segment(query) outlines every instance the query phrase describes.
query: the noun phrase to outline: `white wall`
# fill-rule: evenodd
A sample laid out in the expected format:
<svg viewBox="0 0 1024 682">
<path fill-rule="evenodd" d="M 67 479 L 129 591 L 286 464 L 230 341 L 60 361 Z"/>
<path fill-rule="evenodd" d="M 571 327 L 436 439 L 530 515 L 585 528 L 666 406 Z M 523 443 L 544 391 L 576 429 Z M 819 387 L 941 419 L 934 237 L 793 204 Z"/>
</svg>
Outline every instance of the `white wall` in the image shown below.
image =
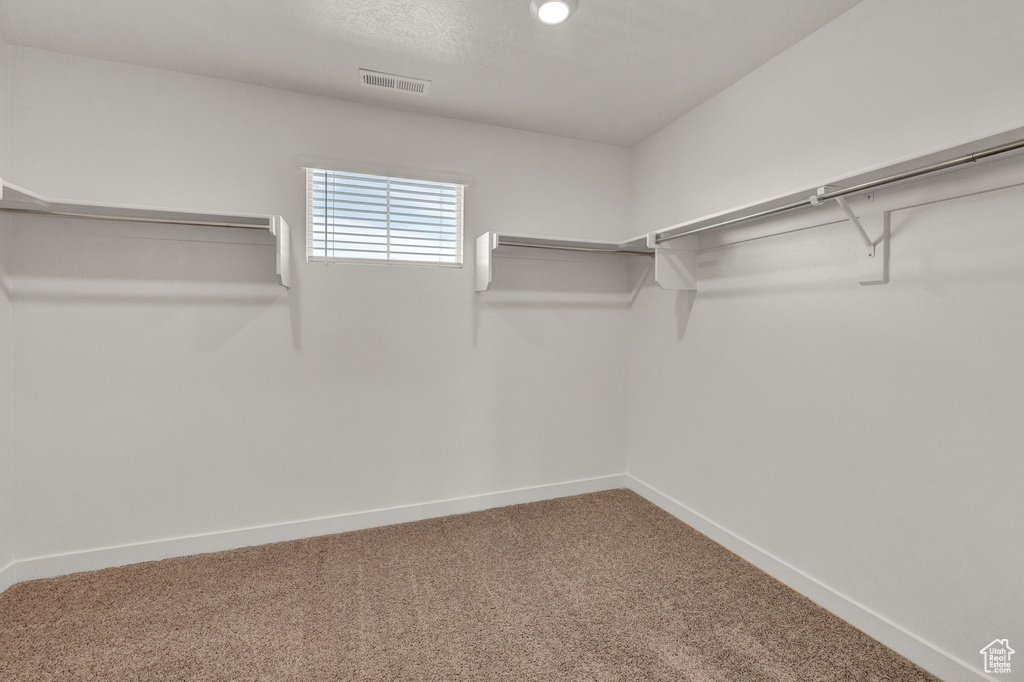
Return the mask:
<svg viewBox="0 0 1024 682">
<path fill-rule="evenodd" d="M 275 284 L 269 237 L 226 230 L 27 218 L 16 219 L 10 281 L 16 310 L 18 482 L 24 492 L 17 545 L 18 559 L 432 501 L 615 474 L 624 469 L 627 321 L 626 273 L 589 260 L 567 270 L 535 259 L 505 273 L 494 294 L 474 294 L 472 238 L 487 230 L 612 237 L 628 222 L 629 152 L 622 149 L 341 102 L 335 100 L 17 48 L 12 70 L 17 184 L 60 198 L 280 214 L 293 226 L 295 285 L 288 293 Z M 297 158 L 311 155 L 404 170 L 430 169 L 473 177 L 466 197 L 467 265 L 464 269 L 304 263 L 304 177 Z"/>
<path fill-rule="evenodd" d="M 13 541 L 14 529 L 14 485 L 12 480 L 14 447 L 13 432 L 13 313 L 7 286 L 7 274 L 10 246 L 10 218 L 0 214 L 0 572 L 14 559 Z M 12 167 L 9 104 L 9 46 L 0 39 L 0 178 L 8 177 Z M 0 590 L 5 586 L 0 578 Z"/>
<path fill-rule="evenodd" d="M 1019 313 L 1024 289 L 1024 195 L 1018 188 L 893 214 L 891 284 L 875 288 L 857 285 L 857 237 L 844 225 L 704 250 L 700 256 L 700 292 L 694 298 L 644 288 L 631 312 L 628 471 L 686 506 L 968 664 L 937 670 L 948 679 L 969 679 L 981 660 L 977 651 L 996 636 L 1024 642 L 1024 536 L 1021 388 L 1024 383 L 1024 323 Z M 1024 45 L 1017 34 L 1024 23 L 1024 4 L 998 1 L 963 3 L 952 0 L 867 0 L 635 149 L 632 233 L 647 231 L 791 191 L 893 159 L 927 152 L 1024 124 Z"/>
</svg>

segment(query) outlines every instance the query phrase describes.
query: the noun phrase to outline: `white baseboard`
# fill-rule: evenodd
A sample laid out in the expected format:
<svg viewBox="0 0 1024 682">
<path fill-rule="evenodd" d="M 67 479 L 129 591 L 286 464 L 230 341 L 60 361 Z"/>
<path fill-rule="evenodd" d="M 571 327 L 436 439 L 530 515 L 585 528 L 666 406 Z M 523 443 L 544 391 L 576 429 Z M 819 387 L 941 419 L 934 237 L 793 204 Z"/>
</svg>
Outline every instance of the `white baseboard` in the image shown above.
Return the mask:
<svg viewBox="0 0 1024 682">
<path fill-rule="evenodd" d="M 649 501 L 697 530 L 752 564 L 941 679 L 950 682 L 977 682 L 994 680 L 966 662 L 933 645 L 894 622 L 832 588 L 797 568 L 721 526 L 715 522 L 631 475 L 626 474 L 626 486 Z"/>
<path fill-rule="evenodd" d="M 20 582 L 15 578 L 16 570 L 15 572 L 16 563 L 12 562 L 0 569 L 0 592 L 2 592 L 17 582 Z"/>
<path fill-rule="evenodd" d="M 476 511 L 492 508 L 626 487 L 624 475 L 619 474 L 470 496 L 344 514 L 326 517 L 110 547 L 19 560 L 0 570 L 0 592 L 18 582 L 161 559 L 235 549 L 248 546 L 306 538 Z"/>
</svg>

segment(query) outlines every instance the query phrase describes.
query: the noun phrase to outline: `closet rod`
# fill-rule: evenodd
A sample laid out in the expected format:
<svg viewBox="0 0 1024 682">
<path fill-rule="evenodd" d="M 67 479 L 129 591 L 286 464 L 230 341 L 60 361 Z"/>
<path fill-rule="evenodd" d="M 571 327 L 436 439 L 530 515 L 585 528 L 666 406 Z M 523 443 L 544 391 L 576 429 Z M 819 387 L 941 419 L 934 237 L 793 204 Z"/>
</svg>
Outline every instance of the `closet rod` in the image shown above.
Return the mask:
<svg viewBox="0 0 1024 682">
<path fill-rule="evenodd" d="M 508 241 L 499 237 L 499 246 L 505 246 L 521 248 L 529 248 L 546 249 L 566 251 L 573 251 L 602 254 L 653 256 L 654 252 L 594 248 L 536 244 L 523 243 L 519 243 L 512 241 Z"/>
<path fill-rule="evenodd" d="M 796 209 L 817 205 L 828 200 L 864 192 L 887 185 L 923 176 L 1024 148 L 1024 138 L 1015 141 L 948 160 L 845 188 L 823 193 L 800 201 L 734 218 L 709 225 L 690 229 L 682 228 L 680 232 L 667 231 L 661 234 L 655 233 L 655 243 L 659 244 L 683 237 L 701 233 L 791 211 Z"/>
<path fill-rule="evenodd" d="M 120 216 L 100 214 L 52 211 L 12 208 L 0 208 L 0 213 L 6 213 L 26 215 L 37 215 L 70 218 L 80 218 L 117 221 L 199 226 L 210 227 L 221 227 L 268 230 L 268 224 L 239 223 L 163 218 Z"/>
</svg>

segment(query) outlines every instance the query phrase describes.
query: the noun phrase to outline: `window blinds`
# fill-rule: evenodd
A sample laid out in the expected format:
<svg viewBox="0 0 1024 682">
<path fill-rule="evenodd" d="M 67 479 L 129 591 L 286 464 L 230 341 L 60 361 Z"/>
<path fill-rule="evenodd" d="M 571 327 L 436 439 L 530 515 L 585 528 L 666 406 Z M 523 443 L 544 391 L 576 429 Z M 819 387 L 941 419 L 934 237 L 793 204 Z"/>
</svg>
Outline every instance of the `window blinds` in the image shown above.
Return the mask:
<svg viewBox="0 0 1024 682">
<path fill-rule="evenodd" d="M 307 168 L 307 257 L 309 261 L 349 261 L 353 259 L 457 266 L 462 264 L 463 200 L 464 186 L 460 184 L 417 180 L 328 170 Z"/>
</svg>

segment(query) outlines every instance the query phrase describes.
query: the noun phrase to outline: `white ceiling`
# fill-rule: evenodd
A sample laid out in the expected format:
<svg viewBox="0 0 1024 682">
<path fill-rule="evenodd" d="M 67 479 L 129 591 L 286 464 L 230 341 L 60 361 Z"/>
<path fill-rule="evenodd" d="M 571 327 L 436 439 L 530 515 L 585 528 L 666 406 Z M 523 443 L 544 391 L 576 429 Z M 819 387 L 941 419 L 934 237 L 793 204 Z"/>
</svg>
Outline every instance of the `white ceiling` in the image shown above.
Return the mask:
<svg viewBox="0 0 1024 682">
<path fill-rule="evenodd" d="M 531 17 L 528 0 L 0 0 L 0 36 L 11 44 L 269 86 L 627 147 L 636 144 L 855 5 L 860 0 L 580 0 L 577 12 L 563 26 L 545 27 Z M 359 67 L 432 80 L 428 98 L 366 88 L 359 84 Z"/>
</svg>

